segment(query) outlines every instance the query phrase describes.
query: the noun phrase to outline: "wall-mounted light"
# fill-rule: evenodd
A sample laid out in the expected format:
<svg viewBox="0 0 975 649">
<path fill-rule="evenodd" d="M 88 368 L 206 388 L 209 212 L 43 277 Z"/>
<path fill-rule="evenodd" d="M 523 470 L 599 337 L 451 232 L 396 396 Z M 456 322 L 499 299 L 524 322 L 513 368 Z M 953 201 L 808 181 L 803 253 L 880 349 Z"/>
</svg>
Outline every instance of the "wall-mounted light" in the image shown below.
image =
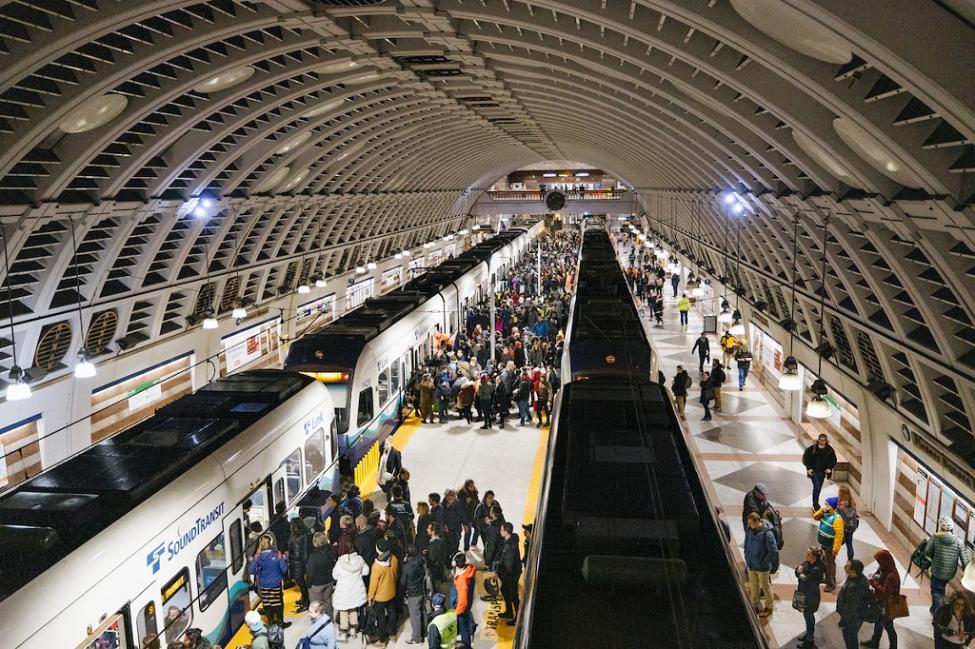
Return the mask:
<svg viewBox="0 0 975 649">
<path fill-rule="evenodd" d="M 78 361 L 74 368 L 74 374 L 75 378 L 91 378 L 97 375 L 97 370 L 94 364 L 89 360 L 87 352 L 83 350 L 78 353 Z"/>
</svg>

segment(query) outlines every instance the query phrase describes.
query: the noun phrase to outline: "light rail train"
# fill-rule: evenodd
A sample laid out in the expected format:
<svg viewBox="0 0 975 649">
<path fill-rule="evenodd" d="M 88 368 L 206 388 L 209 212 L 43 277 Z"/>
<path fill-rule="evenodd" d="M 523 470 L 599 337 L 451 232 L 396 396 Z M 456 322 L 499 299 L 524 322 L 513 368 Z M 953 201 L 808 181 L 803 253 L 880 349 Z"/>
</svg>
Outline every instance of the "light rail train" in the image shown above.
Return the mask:
<svg viewBox="0 0 975 649">
<path fill-rule="evenodd" d="M 266 530 L 277 502 L 291 509 L 309 488 L 332 481 L 336 468 L 337 441 L 330 393 L 318 382 L 303 375 L 276 370 L 254 370 L 223 377 L 159 409 L 152 417 L 44 472 L 0 496 L 0 639 L 8 649 L 94 649 L 102 638 L 108 647 L 141 648 L 146 635 L 158 633 L 162 640 L 175 639 L 189 627 L 200 628 L 212 643 L 225 643 L 240 626 L 250 605 L 246 571 L 247 522 L 261 521 Z M 248 513 L 242 508 L 246 501 L 253 503 Z"/>
<path fill-rule="evenodd" d="M 354 474 L 355 481 L 378 467 L 379 445 L 400 423 L 404 391 L 410 376 L 434 350 L 438 336 L 452 339 L 463 325 L 467 309 L 481 302 L 527 249 L 540 225 L 529 230 L 513 229 L 500 233 L 407 283 L 401 288 L 369 300 L 361 307 L 317 330 L 305 334 L 290 345 L 284 369 L 305 373 L 318 379 L 327 386 L 335 403 L 340 455 L 347 464 L 343 471 Z"/>
<path fill-rule="evenodd" d="M 4 649 L 94 649 L 102 647 L 144 649 L 146 635 L 158 634 L 163 645 L 192 627 L 200 628 L 211 643 L 225 644 L 240 627 L 251 604 L 246 575 L 247 524 L 257 520 L 268 530 L 276 504 L 305 513 L 340 485 L 340 457 L 344 456 L 360 481 L 378 460 L 378 444 L 400 424 L 402 396 L 410 373 L 432 352 L 436 337 L 453 337 L 464 324 L 465 309 L 476 304 L 505 277 L 540 228 L 505 231 L 408 282 L 403 288 L 366 301 L 361 307 L 292 343 L 284 370 L 248 370 L 224 377 L 163 407 L 151 417 L 45 471 L 0 496 L 0 635 Z"/>
<path fill-rule="evenodd" d="M 593 309 L 609 295 L 634 307 L 607 233 L 597 228 L 585 228 L 577 284 L 563 358 L 564 383 L 555 400 L 544 475 L 525 574 L 523 602 L 516 625 L 514 647 L 521 649 L 587 649 L 591 647 L 685 647 L 691 649 L 766 649 L 767 645 L 744 591 L 742 578 L 716 515 L 703 467 L 693 457 L 665 386 L 650 380 L 652 354 L 641 321 L 621 304 L 613 308 Z M 597 621 L 592 633 L 580 632 L 578 620 Z"/>
</svg>

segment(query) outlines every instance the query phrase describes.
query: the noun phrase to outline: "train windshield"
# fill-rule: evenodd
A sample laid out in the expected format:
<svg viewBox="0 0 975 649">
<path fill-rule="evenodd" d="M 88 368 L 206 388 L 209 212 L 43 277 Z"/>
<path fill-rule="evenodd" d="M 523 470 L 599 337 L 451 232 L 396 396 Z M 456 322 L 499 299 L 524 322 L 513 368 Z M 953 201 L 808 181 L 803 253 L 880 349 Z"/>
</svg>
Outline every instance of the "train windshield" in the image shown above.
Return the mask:
<svg viewBox="0 0 975 649">
<path fill-rule="evenodd" d="M 303 373 L 316 379 L 325 385 L 328 390 L 333 402 L 335 410 L 334 415 L 338 434 L 348 433 L 349 421 L 348 415 L 349 397 L 349 387 L 351 376 L 351 371 L 329 371 L 327 372 L 305 372 Z"/>
</svg>

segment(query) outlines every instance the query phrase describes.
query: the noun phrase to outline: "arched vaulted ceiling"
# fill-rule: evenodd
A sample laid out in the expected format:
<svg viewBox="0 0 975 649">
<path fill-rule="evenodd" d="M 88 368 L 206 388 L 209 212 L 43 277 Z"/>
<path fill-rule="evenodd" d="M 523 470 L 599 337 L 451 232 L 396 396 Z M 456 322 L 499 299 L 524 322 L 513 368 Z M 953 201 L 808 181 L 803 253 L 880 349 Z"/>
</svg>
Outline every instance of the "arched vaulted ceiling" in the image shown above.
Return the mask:
<svg viewBox="0 0 975 649">
<path fill-rule="evenodd" d="M 482 190 L 513 168 L 546 159 L 579 160 L 612 171 L 634 187 L 663 232 L 702 259 L 721 250 L 723 230 L 716 192 L 734 188 L 764 220 L 749 224 L 742 243 L 750 292 L 777 304 L 794 216 L 802 220 L 806 274 L 815 277 L 817 229 L 827 214 L 833 219 L 828 334 L 854 348 L 864 382 L 869 352 L 849 342 L 861 335 L 883 349 L 879 372 L 890 383 L 934 382 L 912 390 L 926 424 L 939 434 L 956 427 L 971 434 L 975 408 L 973 195 L 975 191 L 974 13 L 962 0 L 886 0 L 881 4 L 835 0 L 449 0 L 421 2 L 402 0 L 0 0 L 0 214 L 11 268 L 4 277 L 21 340 L 18 363 L 26 368 L 44 327 L 67 319 L 80 298 L 87 321 L 110 309 L 118 315 L 114 338 L 129 336 L 130 345 L 186 332 L 186 318 L 210 305 L 227 312 L 238 297 L 259 303 L 294 289 L 299 277 L 339 274 L 362 260 L 380 258 L 459 228 Z M 804 329 L 816 333 L 818 312 L 810 309 Z M 82 331 L 72 331 L 72 351 L 84 345 Z M 205 217 L 193 213 L 206 200 Z"/>
</svg>

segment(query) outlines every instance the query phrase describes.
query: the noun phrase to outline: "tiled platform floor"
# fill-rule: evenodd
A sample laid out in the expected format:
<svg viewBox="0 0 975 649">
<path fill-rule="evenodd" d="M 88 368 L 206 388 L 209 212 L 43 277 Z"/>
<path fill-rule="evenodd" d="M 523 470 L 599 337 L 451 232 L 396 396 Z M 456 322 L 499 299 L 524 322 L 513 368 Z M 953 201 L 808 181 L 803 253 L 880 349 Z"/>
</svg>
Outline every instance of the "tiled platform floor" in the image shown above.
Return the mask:
<svg viewBox="0 0 975 649">
<path fill-rule="evenodd" d="M 775 612 L 764 624 L 773 646 L 795 648 L 797 635 L 805 630 L 802 615 L 790 607 L 796 581 L 793 571 L 804 555 L 807 547 L 815 544 L 816 528 L 811 518 L 811 484 L 801 463 L 802 445 L 797 441 L 796 426 L 751 376 L 743 391 L 737 390 L 737 371 L 733 363 L 723 393 L 723 412 L 714 412 L 712 421 L 701 421 L 703 409 L 698 402 L 697 356 L 690 351 L 701 330 L 702 317 L 692 308 L 689 326 L 681 327 L 675 300 L 666 284 L 663 326 L 647 323 L 647 330 L 661 358 L 661 370 L 670 380 L 678 363 L 688 369 L 694 382 L 688 398 L 686 425 L 708 472 L 738 545 L 743 544 L 744 532 L 740 523 L 744 493 L 760 480 L 768 485 L 772 502 L 782 512 L 785 542 L 781 557 L 782 567 L 774 579 L 773 586 L 777 599 Z M 895 622 L 901 649 L 927 649 L 932 648 L 930 604 L 927 582 L 921 588 L 912 576 L 901 585 L 911 604 L 911 616 Z M 895 555 L 902 578 L 910 555 L 866 511 L 854 538 L 855 556 L 865 562 L 867 575 L 877 569 L 873 556 L 878 548 L 887 548 Z M 817 619 L 816 646 L 828 649 L 844 649 L 835 608 L 835 594 L 824 593 Z M 846 556 L 845 547 L 838 556 L 837 579 L 841 584 Z M 827 482 L 822 497 L 836 494 L 837 484 Z M 861 630 L 861 641 L 868 640 L 874 627 L 867 625 Z M 719 349 L 717 337 L 711 336 L 711 350 Z M 880 647 L 888 647 L 885 636 Z"/>
</svg>

